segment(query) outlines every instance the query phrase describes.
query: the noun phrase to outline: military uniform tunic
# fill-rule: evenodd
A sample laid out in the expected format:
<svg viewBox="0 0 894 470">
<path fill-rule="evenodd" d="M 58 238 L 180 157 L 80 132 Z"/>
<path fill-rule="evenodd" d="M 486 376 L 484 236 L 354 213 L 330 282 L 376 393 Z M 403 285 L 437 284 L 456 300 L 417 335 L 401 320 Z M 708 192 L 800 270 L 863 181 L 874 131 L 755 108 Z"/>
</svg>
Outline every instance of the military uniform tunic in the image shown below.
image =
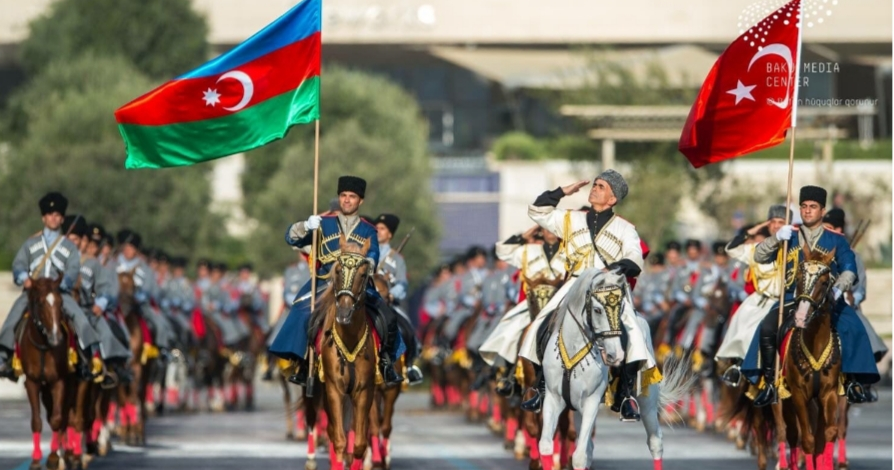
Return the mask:
<svg viewBox="0 0 894 470">
<path fill-rule="evenodd" d="M 129 346 L 114 335 L 105 314 L 109 309 L 117 295 L 118 286 L 117 281 L 109 271 L 103 268 L 96 258 L 84 256 L 82 260 L 80 271 L 79 291 L 80 305 L 98 334 L 100 341 L 100 351 L 103 359 L 126 359 L 132 356 Z M 102 310 L 102 314 L 98 315 L 92 314 L 94 305 Z"/>
<path fill-rule="evenodd" d="M 22 286 L 32 273 L 38 278 L 47 278 L 56 279 L 60 274 L 63 276 L 60 287 L 63 304 L 63 311 L 73 325 L 82 349 L 86 349 L 99 341 L 98 336 L 85 313 L 70 294 L 70 290 L 74 287 L 79 275 L 80 265 L 78 248 L 60 232 L 45 229 L 26 240 L 15 256 L 12 267 L 14 281 L 17 286 Z M 15 301 L 0 331 L 0 349 L 10 353 L 14 348 L 16 327 L 26 311 L 28 301 L 27 292 L 23 292 Z M 43 261 L 49 251 L 49 256 Z"/>
</svg>

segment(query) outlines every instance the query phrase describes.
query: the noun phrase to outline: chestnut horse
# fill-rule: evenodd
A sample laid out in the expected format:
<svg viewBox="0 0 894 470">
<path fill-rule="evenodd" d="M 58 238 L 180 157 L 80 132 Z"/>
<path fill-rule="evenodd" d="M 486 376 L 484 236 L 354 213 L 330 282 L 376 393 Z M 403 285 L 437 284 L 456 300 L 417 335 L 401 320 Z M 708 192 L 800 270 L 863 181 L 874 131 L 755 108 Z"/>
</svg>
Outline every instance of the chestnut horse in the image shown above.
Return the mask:
<svg viewBox="0 0 894 470">
<path fill-rule="evenodd" d="M 369 436 L 369 417 L 376 383 L 382 381 L 377 372 L 378 356 L 366 307 L 366 287 L 374 268 L 365 257 L 370 247 L 367 239 L 362 246 L 347 242 L 343 234 L 340 238 L 340 249 L 331 271 L 332 282 L 320 299 L 311 319 L 312 326 L 322 319 L 322 336 L 319 347 L 319 364 L 314 364 L 310 374 L 319 374 L 320 381 L 314 384 L 315 392 L 323 389 L 323 393 L 313 393 L 313 398 L 304 400 L 308 431 L 315 428 L 321 394 L 328 418 L 327 432 L 334 454 L 330 460 L 330 469 L 344 470 L 347 462 L 352 470 L 362 469 Z M 305 469 L 316 469 L 315 440 L 310 434 L 308 441 L 308 458 Z M 346 422 L 352 424 L 353 449 L 349 444 L 345 426 Z M 316 333 L 309 327 L 309 341 L 314 345 Z"/>
<path fill-rule="evenodd" d="M 154 359 L 148 357 L 148 344 L 144 343 L 143 322 L 139 305 L 135 298 L 136 288 L 134 281 L 134 270 L 118 272 L 119 292 L 119 308 L 125 322 L 130 338 L 130 349 L 133 359 L 129 362 L 133 378 L 131 382 L 118 387 L 118 404 L 122 411 L 122 435 L 126 444 L 136 446 L 145 445 L 145 421 L 148 415 L 146 400 L 146 395 Z"/>
<path fill-rule="evenodd" d="M 31 410 L 31 424 L 33 443 L 31 470 L 40 470 L 42 455 L 40 445 L 40 437 L 42 429 L 40 402 L 46 409 L 47 420 L 52 430 L 51 452 L 46 463 L 48 470 L 59 469 L 59 451 L 63 432 L 67 423 L 66 394 L 66 382 L 73 373 L 69 367 L 68 348 L 73 333 L 63 319 L 63 302 L 59 287 L 63 278 L 61 273 L 57 279 L 43 278 L 31 281 L 31 287 L 27 290 L 28 304 L 18 341 L 23 371 L 26 378 L 25 385 Z"/>
</svg>

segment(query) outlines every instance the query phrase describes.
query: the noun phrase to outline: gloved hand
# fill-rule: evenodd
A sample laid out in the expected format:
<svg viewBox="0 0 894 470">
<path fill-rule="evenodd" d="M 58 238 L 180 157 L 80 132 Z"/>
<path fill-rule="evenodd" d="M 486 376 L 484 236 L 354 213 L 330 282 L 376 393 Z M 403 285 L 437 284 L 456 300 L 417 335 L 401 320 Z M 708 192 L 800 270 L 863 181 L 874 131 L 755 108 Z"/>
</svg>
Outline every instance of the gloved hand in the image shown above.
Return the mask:
<svg viewBox="0 0 894 470">
<path fill-rule="evenodd" d="M 694 302 L 696 306 L 700 309 L 704 310 L 707 307 L 708 303 L 707 299 L 703 297 L 697 297 Z"/>
<path fill-rule="evenodd" d="M 792 235 L 793 229 L 793 225 L 784 225 L 775 233 L 775 238 L 780 241 L 785 241 L 790 239 Z"/>
<path fill-rule="evenodd" d="M 853 286 L 855 280 L 855 276 L 849 271 L 843 271 L 839 276 L 833 287 L 838 289 L 842 292 L 850 291 Z"/>
<path fill-rule="evenodd" d="M 837 301 L 841 296 L 843 291 L 837 287 L 833 286 L 832 291 L 832 295 L 834 300 Z"/>
<path fill-rule="evenodd" d="M 395 299 L 402 300 L 406 295 L 406 291 L 405 287 L 401 284 L 397 284 L 390 289 L 390 293 Z"/>
<path fill-rule="evenodd" d="M 143 303 L 147 301 L 148 297 L 146 293 L 140 290 L 139 290 L 134 293 L 134 300 L 139 303 Z"/>
<path fill-rule="evenodd" d="M 309 231 L 315 230 L 319 228 L 321 223 L 322 217 L 318 215 L 311 215 L 305 223 L 305 229 Z"/>
</svg>

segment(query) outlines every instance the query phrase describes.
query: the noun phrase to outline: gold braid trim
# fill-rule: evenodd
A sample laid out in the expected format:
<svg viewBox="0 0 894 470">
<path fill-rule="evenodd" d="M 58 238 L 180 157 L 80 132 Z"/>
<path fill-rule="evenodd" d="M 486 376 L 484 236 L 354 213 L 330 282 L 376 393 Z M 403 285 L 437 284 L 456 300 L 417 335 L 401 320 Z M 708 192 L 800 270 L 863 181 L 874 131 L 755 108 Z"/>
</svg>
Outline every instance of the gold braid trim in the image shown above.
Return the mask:
<svg viewBox="0 0 894 470">
<path fill-rule="evenodd" d="M 579 351 L 572 357 L 570 358 L 564 342 L 562 332 L 562 328 L 560 325 L 558 345 L 564 368 L 569 371 L 575 367 L 593 348 L 593 343 L 589 342 Z"/>
<path fill-rule="evenodd" d="M 805 343 L 802 335 L 800 335 L 800 341 L 801 351 L 804 355 L 812 369 L 817 372 L 821 370 L 829 359 L 833 351 L 833 346 L 837 337 L 832 336 L 818 359 L 815 359 L 812 355 L 808 347 Z"/>
<path fill-rule="evenodd" d="M 347 362 L 351 363 L 355 362 L 356 358 L 365 344 L 369 335 L 369 325 L 367 324 L 362 336 L 354 350 L 349 352 L 343 341 L 339 335 L 337 330 L 334 326 L 331 330 L 335 344 L 338 350 L 345 358 Z"/>
</svg>

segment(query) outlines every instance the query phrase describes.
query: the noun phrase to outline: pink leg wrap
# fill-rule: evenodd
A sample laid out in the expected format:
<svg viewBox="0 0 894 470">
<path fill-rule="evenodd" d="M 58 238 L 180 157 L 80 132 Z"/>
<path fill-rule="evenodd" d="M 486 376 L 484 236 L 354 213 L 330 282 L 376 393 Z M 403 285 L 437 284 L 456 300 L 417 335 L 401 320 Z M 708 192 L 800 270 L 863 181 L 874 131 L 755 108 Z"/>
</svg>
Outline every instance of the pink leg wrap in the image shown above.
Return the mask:
<svg viewBox="0 0 894 470">
<path fill-rule="evenodd" d="M 40 461 L 42 459 L 41 442 L 41 437 L 40 433 L 33 433 L 32 435 L 33 445 L 32 460 L 36 461 Z"/>
<path fill-rule="evenodd" d="M 694 417 L 696 416 L 696 401 L 694 396 L 690 396 L 689 399 L 688 408 L 689 416 Z"/>
<path fill-rule="evenodd" d="M 355 433 L 353 430 L 349 432 L 348 437 L 347 453 L 349 454 L 353 453 L 355 440 Z"/>
<path fill-rule="evenodd" d="M 788 461 L 786 451 L 786 442 L 779 442 L 778 445 L 779 466 L 780 470 L 788 469 Z"/>
<path fill-rule="evenodd" d="M 653 462 L 653 470 L 662 470 L 662 459 L 654 459 Z"/>
<path fill-rule="evenodd" d="M 713 403 L 709 396 L 707 390 L 703 390 L 702 393 L 703 404 L 705 408 L 706 412 L 706 419 L 708 423 L 714 423 L 714 408 Z"/>
<path fill-rule="evenodd" d="M 479 412 L 483 415 L 487 413 L 489 402 L 488 396 L 486 394 L 482 394 L 479 398 Z"/>
<path fill-rule="evenodd" d="M 389 439 L 384 437 L 381 441 L 381 453 L 383 460 L 387 458 L 389 455 Z"/>
<path fill-rule="evenodd" d="M 514 440 L 517 432 L 518 426 L 518 421 L 516 417 L 511 417 L 507 419 L 505 438 L 508 441 Z"/>
<path fill-rule="evenodd" d="M 377 465 L 383 461 L 379 437 L 373 436 L 371 440 L 372 462 Z"/>
<path fill-rule="evenodd" d="M 474 410 L 478 408 L 479 399 L 479 395 L 477 391 L 472 391 L 469 396 L 470 408 Z"/>
<path fill-rule="evenodd" d="M 151 404 L 155 402 L 155 387 L 151 384 L 147 386 L 145 400 L 147 404 Z"/>
<path fill-rule="evenodd" d="M 82 455 L 82 433 L 76 431 L 72 431 L 71 440 L 71 444 L 74 456 L 78 457 Z"/>
<path fill-rule="evenodd" d="M 316 445 L 315 444 L 315 433 L 311 432 L 312 433 L 308 433 L 307 442 L 307 452 L 309 456 L 315 456 Z"/>
<path fill-rule="evenodd" d="M 53 433 L 52 431 L 51 446 L 51 453 L 55 453 L 56 452 L 60 449 L 61 439 L 60 432 L 56 431 L 54 431 Z"/>
<path fill-rule="evenodd" d="M 167 393 L 166 402 L 170 404 L 175 405 L 179 403 L 179 394 L 177 389 L 175 388 L 168 388 Z"/>
<path fill-rule="evenodd" d="M 814 461 L 814 457 L 811 455 L 806 455 L 806 464 L 807 470 L 819 470 L 815 468 Z"/>
<path fill-rule="evenodd" d="M 98 420 L 95 420 L 92 427 L 90 440 L 91 442 L 95 442 L 97 441 L 102 427 L 102 423 Z"/>
<path fill-rule="evenodd" d="M 525 440 L 529 448 L 530 459 L 535 460 L 541 457 L 539 450 L 539 442 L 530 435 L 527 430 L 524 430 L 524 434 Z M 550 462 L 552 462 L 551 455 L 550 457 Z"/>
<path fill-rule="evenodd" d="M 823 464 L 824 470 L 833 470 L 834 454 L 834 443 L 828 441 L 825 445 L 822 456 L 823 460 Z"/>
<path fill-rule="evenodd" d="M 106 418 L 107 423 L 111 425 L 112 425 L 116 422 L 115 421 L 117 410 L 117 406 L 115 403 L 111 403 L 109 407 L 108 414 Z"/>
<path fill-rule="evenodd" d="M 541 463 L 543 470 L 553 470 L 554 466 L 553 457 L 552 455 L 541 455 L 540 458 Z M 532 453 L 532 457 L 533 459 L 533 455 Z"/>
<path fill-rule="evenodd" d="M 845 463 L 847 461 L 846 444 L 846 439 L 840 439 L 838 442 L 838 460 L 839 464 Z"/>
<path fill-rule="evenodd" d="M 503 421 L 501 413 L 501 408 L 498 403 L 495 403 L 493 407 L 492 408 L 492 418 L 494 422 L 499 424 Z"/>
<path fill-rule="evenodd" d="M 801 453 L 800 448 L 796 448 L 792 449 L 790 453 L 790 470 L 797 470 L 798 468 Z"/>
<path fill-rule="evenodd" d="M 443 390 L 440 386 L 432 384 L 431 388 L 431 392 L 435 405 L 439 406 L 443 405 L 445 399 Z"/>
</svg>

